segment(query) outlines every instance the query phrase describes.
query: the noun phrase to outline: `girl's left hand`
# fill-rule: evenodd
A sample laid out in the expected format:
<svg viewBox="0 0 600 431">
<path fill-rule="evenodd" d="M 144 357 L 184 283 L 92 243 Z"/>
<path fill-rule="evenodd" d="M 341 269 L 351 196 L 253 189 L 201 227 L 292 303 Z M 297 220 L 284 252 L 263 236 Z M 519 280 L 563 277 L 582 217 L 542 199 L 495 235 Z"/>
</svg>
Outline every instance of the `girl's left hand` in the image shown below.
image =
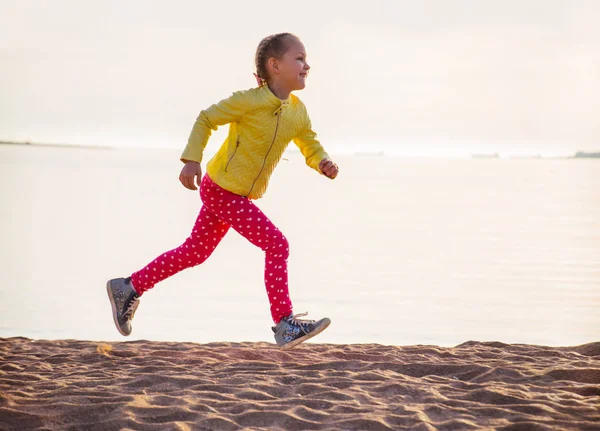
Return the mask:
<svg viewBox="0 0 600 431">
<path fill-rule="evenodd" d="M 339 169 L 337 165 L 330 159 L 329 158 L 325 158 L 320 162 L 319 167 L 320 171 L 326 176 L 331 179 L 334 179 L 338 175 Z"/>
</svg>

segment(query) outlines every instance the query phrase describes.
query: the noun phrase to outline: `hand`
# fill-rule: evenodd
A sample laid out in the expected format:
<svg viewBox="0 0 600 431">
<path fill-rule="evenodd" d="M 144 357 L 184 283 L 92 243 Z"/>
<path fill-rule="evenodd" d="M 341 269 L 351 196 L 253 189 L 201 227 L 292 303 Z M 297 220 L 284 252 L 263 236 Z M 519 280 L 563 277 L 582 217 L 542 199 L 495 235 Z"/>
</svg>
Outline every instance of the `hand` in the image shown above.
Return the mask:
<svg viewBox="0 0 600 431">
<path fill-rule="evenodd" d="M 337 165 L 330 159 L 329 158 L 325 158 L 320 162 L 319 167 L 320 171 L 326 176 L 331 179 L 334 179 L 338 175 L 339 169 Z"/>
<path fill-rule="evenodd" d="M 192 161 L 186 161 L 184 166 L 181 171 L 179 178 L 180 182 L 188 189 L 193 190 L 197 190 L 196 184 L 200 186 L 202 174 L 200 163 Z"/>
</svg>

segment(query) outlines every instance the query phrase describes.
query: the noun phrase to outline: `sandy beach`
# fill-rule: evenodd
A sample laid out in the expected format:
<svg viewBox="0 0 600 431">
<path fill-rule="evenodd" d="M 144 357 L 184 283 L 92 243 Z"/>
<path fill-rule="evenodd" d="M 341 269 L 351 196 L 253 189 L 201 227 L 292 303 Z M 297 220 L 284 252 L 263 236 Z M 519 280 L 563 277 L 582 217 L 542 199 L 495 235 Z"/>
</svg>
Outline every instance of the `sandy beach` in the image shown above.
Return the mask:
<svg viewBox="0 0 600 431">
<path fill-rule="evenodd" d="M 525 430 L 600 430 L 600 342 L 571 347 L 550 347 L 516 344 L 469 342 L 450 348 L 423 345 L 389 346 L 374 344 L 306 344 L 289 352 L 282 352 L 270 343 L 212 343 L 206 344 L 139 341 L 111 343 L 69 340 L 38 340 L 16 337 L 0 339 L 0 430 L 216 430 L 262 429 L 275 430 L 461 430 L 466 429 Z"/>
</svg>

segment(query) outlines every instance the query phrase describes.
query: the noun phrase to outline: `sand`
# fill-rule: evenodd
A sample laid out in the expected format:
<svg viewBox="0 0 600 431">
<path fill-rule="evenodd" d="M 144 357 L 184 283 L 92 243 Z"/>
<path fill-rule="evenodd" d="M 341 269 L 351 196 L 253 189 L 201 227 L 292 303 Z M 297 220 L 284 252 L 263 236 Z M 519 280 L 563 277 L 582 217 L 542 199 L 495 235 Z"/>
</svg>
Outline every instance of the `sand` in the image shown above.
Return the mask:
<svg viewBox="0 0 600 431">
<path fill-rule="evenodd" d="M 219 430 L 257 429 L 280 430 L 451 430 L 474 429 L 525 430 L 600 430 L 600 342 L 571 347 L 551 347 L 493 342 L 467 342 L 451 348 L 424 345 L 390 346 L 375 344 L 327 344 L 307 343 L 289 352 L 282 352 L 270 343 L 213 343 L 205 344 L 145 341 L 109 343 L 71 340 L 39 340 L 18 337 L 0 339 L 0 430 Z"/>
</svg>

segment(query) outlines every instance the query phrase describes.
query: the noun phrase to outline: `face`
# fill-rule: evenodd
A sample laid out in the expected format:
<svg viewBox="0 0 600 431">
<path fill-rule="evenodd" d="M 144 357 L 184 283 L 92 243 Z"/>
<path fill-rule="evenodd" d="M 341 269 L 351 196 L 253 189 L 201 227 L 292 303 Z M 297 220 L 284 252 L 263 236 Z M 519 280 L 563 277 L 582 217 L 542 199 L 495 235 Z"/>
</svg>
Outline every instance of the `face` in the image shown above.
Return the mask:
<svg viewBox="0 0 600 431">
<path fill-rule="evenodd" d="M 306 51 L 304 45 L 298 40 L 293 40 L 282 58 L 278 60 L 270 59 L 272 68 L 272 75 L 281 85 L 285 85 L 290 91 L 305 89 L 306 79 L 308 75 L 310 67 L 306 60 Z"/>
</svg>

